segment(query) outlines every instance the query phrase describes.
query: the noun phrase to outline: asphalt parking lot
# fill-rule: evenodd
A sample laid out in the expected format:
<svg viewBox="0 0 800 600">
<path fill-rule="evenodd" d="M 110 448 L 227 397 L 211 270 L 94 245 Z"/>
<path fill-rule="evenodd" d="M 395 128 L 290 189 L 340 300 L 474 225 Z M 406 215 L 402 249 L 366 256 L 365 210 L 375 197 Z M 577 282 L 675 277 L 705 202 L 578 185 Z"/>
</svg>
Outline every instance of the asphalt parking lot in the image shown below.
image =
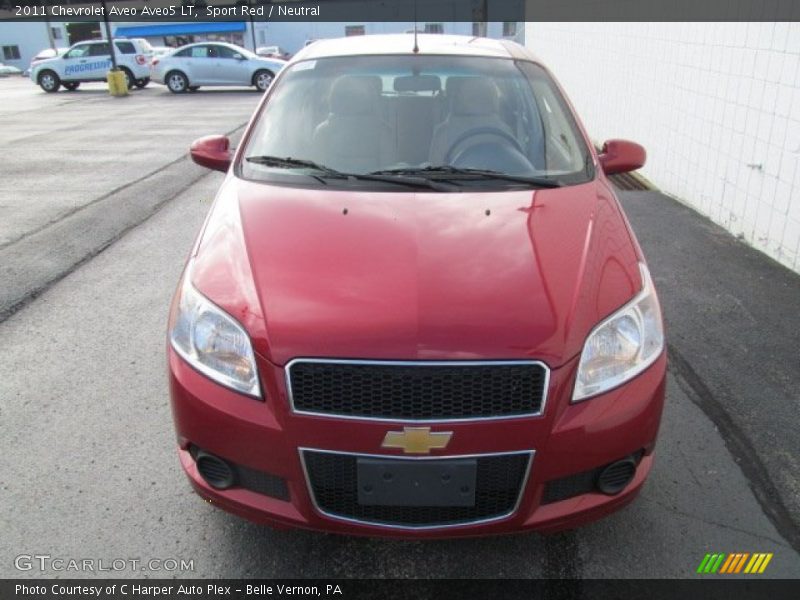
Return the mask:
<svg viewBox="0 0 800 600">
<path fill-rule="evenodd" d="M 84 84 L 76 91 L 46 94 L 27 79 L 17 77 L 0 80 L 0 125 L 5 153 L 0 184 L 0 275 L 8 284 L 0 288 L 0 307 L 15 307 L 80 260 L 113 242 L 131 225 L 139 222 L 205 174 L 184 160 L 187 148 L 184 133 L 190 129 L 198 137 L 212 133 L 234 133 L 249 117 L 259 96 L 253 91 L 221 88 L 201 91 L 206 101 L 197 102 L 192 94 L 174 96 L 163 86 L 153 84 L 118 100 L 110 113 L 106 88 L 102 83 Z"/>
<path fill-rule="evenodd" d="M 774 552 L 766 577 L 799 577 L 797 469 L 800 459 L 795 425 L 800 365 L 788 334 L 800 308 L 800 280 L 669 199 L 653 192 L 625 193 L 623 201 L 646 252 L 662 296 L 669 328 L 671 361 L 667 404 L 653 473 L 637 502 L 609 518 L 576 531 L 550 536 L 531 535 L 430 542 L 387 541 L 262 528 L 212 508 L 191 492 L 178 464 L 167 393 L 164 353 L 167 307 L 185 257 L 223 175 L 195 167 L 184 156 L 191 140 L 209 133 L 237 133 L 260 97 L 249 89 L 174 96 L 155 84 L 122 99 L 109 98 L 99 85 L 48 96 L 27 80 L 0 79 L 0 143 L 5 155 L 0 180 L 0 458 L 0 577 L 109 575 L 16 570 L 15 557 L 26 553 L 68 558 L 174 558 L 194 561 L 194 570 L 163 573 L 123 570 L 117 576 L 281 577 L 691 577 L 706 552 Z"/>
</svg>

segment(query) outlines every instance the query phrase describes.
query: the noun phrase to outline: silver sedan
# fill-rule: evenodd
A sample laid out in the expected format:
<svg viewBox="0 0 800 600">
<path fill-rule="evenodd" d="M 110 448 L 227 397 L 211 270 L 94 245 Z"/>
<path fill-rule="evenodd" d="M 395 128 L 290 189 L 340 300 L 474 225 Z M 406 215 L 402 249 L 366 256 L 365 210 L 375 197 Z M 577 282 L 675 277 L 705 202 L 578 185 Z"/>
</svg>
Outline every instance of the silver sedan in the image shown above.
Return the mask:
<svg viewBox="0 0 800 600">
<path fill-rule="evenodd" d="M 201 86 L 254 86 L 260 91 L 265 91 L 286 62 L 279 59 L 260 57 L 250 51 L 232 44 L 217 42 L 202 42 L 184 46 L 165 56 L 154 59 L 151 65 L 151 78 L 154 82 L 165 84 L 173 94 L 194 91 Z"/>
</svg>

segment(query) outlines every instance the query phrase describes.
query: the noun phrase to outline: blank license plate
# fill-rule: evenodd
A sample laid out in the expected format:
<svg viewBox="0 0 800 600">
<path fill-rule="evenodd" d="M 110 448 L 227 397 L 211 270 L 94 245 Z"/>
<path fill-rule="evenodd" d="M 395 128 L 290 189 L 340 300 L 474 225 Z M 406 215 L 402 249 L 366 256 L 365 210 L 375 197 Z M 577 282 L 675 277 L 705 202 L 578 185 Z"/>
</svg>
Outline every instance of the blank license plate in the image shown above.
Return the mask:
<svg viewBox="0 0 800 600">
<path fill-rule="evenodd" d="M 399 506 L 474 506 L 477 465 L 476 459 L 436 460 L 389 460 L 366 458 L 358 458 L 357 464 L 358 500 L 360 505 Z"/>
</svg>

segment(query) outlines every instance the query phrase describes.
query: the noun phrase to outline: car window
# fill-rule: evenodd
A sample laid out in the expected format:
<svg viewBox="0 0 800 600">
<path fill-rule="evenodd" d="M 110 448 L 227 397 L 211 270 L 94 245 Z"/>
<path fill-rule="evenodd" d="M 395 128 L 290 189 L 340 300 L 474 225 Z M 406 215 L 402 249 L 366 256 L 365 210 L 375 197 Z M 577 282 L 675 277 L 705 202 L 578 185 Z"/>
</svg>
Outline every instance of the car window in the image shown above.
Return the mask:
<svg viewBox="0 0 800 600">
<path fill-rule="evenodd" d="M 178 57 L 191 57 L 193 48 L 184 48 L 186 49 L 179 50 L 173 53 L 173 56 Z M 170 49 L 167 49 L 166 52 L 169 52 Z"/>
<path fill-rule="evenodd" d="M 205 58 L 209 57 L 209 46 L 196 46 L 191 48 L 190 56 L 193 58 Z"/>
<path fill-rule="evenodd" d="M 135 54 L 136 50 L 134 44 L 128 41 L 116 41 L 115 43 L 119 51 L 124 54 Z"/>
<path fill-rule="evenodd" d="M 89 49 L 89 56 L 106 56 L 110 55 L 110 47 L 108 43 L 101 43 L 97 44 L 92 44 Z"/>
<path fill-rule="evenodd" d="M 87 56 L 89 52 L 90 46 L 89 44 L 83 44 L 72 48 L 63 56 L 66 58 L 77 58 Z"/>
<path fill-rule="evenodd" d="M 220 58 L 224 58 L 231 59 L 237 54 L 241 55 L 242 54 L 232 49 L 225 46 L 215 46 L 214 48 L 216 49 Z"/>
<path fill-rule="evenodd" d="M 560 186 L 587 181 L 593 176 L 591 154 L 566 102 L 545 70 L 532 62 L 483 57 L 382 55 L 327 58 L 297 62 L 277 80 L 270 97 L 257 119 L 243 156 L 289 157 L 303 159 L 344 172 L 361 175 L 391 170 L 421 170 L 429 167 L 491 170 L 510 176 L 557 180 Z M 285 181 L 288 176 L 312 183 L 314 172 L 250 160 L 241 163 L 241 174 L 250 178 Z"/>
</svg>

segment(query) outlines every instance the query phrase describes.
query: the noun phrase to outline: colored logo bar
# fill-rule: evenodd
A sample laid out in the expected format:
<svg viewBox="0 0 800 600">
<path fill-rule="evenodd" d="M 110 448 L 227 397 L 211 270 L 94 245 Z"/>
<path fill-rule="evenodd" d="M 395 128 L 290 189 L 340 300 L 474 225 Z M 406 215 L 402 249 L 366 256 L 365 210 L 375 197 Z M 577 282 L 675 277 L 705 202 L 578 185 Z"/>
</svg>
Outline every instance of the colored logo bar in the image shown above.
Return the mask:
<svg viewBox="0 0 800 600">
<path fill-rule="evenodd" d="M 764 572 L 767 566 L 773 557 L 773 553 L 733 553 L 729 554 L 721 553 L 707 553 L 701 562 L 696 572 L 700 574 L 760 574 Z"/>
</svg>

